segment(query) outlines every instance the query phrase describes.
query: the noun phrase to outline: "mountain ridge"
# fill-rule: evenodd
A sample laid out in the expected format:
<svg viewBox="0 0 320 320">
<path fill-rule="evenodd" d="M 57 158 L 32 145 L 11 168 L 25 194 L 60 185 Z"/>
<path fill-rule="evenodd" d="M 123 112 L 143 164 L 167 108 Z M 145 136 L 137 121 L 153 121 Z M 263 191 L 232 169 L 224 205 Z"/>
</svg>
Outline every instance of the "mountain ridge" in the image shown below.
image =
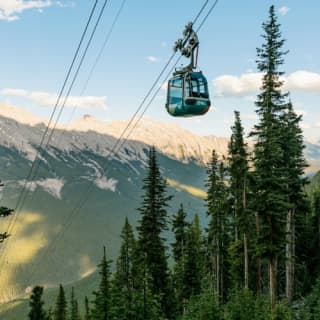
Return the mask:
<svg viewBox="0 0 320 320">
<path fill-rule="evenodd" d="M 57 125 L 56 129 L 49 144 L 52 147 L 70 151 L 78 148 L 89 149 L 100 152 L 101 155 L 107 156 L 113 148 L 116 141 L 115 139 L 126 138 L 129 132 L 131 133 L 126 142 L 119 151 L 119 158 L 127 159 L 127 153 L 126 149 L 134 150 L 137 146 L 136 142 L 141 142 L 147 147 L 153 145 L 162 153 L 174 159 L 187 163 L 190 161 L 196 161 L 202 166 L 209 162 L 213 148 L 221 156 L 226 156 L 228 146 L 229 138 L 211 135 L 207 136 L 203 136 L 195 134 L 173 123 L 163 122 L 146 117 L 142 118 L 133 130 L 130 125 L 124 136 L 122 136 L 124 129 L 129 125 L 129 120 L 117 120 L 110 122 L 102 121 L 88 114 L 74 120 L 68 125 Z M 47 122 L 28 111 L 23 108 L 20 115 L 20 108 L 2 105 L 0 105 L 0 141 L 0 145 L 13 146 L 18 150 L 25 152 L 30 160 L 33 160 L 36 152 L 35 147 L 40 144 L 40 140 L 47 126 Z M 309 166 L 306 170 L 307 173 L 316 173 L 320 168 L 320 143 L 305 140 L 306 149 L 305 153 Z M 21 130 L 21 124 L 28 126 L 30 130 Z M 19 129 L 22 131 L 19 135 L 13 133 L 12 126 L 14 130 Z M 136 150 L 139 157 L 143 156 L 142 150 Z M 11 122 L 11 126 L 6 127 L 7 122 Z M 248 140 L 249 146 L 252 146 L 252 142 Z"/>
<path fill-rule="evenodd" d="M 58 127 L 47 150 L 39 150 L 40 140 L 45 130 L 45 124 L 33 120 L 32 125 L 20 122 L 3 114 L 0 106 L 0 164 L 1 180 L 5 182 L 5 188 L 1 191 L 3 205 L 15 207 L 19 193 L 36 154 L 41 159 L 38 172 L 34 182 L 27 184 L 30 194 L 26 200 L 13 237 L 9 239 L 9 256 L 4 271 L 6 278 L 0 276 L 0 301 L 11 300 L 31 286 L 39 283 L 48 286 L 61 282 L 76 281 L 95 266 L 101 255 L 100 246 L 108 244 L 111 258 L 118 254 L 120 231 L 125 217 L 129 216 L 131 224 L 135 225 L 139 218 L 138 209 L 141 197 L 142 180 L 146 173 L 149 146 L 154 144 L 157 149 L 161 171 L 169 183 L 168 190 L 175 196 L 170 208 L 170 215 L 176 212 L 182 202 L 190 216 L 198 212 L 202 221 L 206 220 L 206 210 L 204 205 L 206 173 L 205 164 L 211 155 L 212 149 L 217 149 L 221 156 L 226 154 L 228 138 L 200 137 L 172 124 L 167 124 L 150 119 L 145 119 L 141 122 L 125 145 L 113 157 L 109 155 L 127 121 L 117 122 L 108 126 L 103 122 L 88 116 L 76 120 L 68 131 Z M 79 211 L 77 219 L 73 219 L 71 229 L 64 233 L 62 241 L 55 243 L 53 256 L 48 260 L 44 260 L 42 256 L 63 227 L 69 224 L 69 215 L 89 188 L 92 192 L 89 199 Z M 307 150 L 311 159 L 318 161 L 320 157 L 318 145 L 310 145 Z M 29 269 L 35 269 L 35 275 L 30 279 Z M 26 247 L 21 255 L 20 247 L 23 242 Z M 4 218 L 1 222 L 1 227 L 7 224 Z M 98 133 L 98 129 L 106 133 Z M 61 261 L 67 262 L 62 266 Z"/>
</svg>

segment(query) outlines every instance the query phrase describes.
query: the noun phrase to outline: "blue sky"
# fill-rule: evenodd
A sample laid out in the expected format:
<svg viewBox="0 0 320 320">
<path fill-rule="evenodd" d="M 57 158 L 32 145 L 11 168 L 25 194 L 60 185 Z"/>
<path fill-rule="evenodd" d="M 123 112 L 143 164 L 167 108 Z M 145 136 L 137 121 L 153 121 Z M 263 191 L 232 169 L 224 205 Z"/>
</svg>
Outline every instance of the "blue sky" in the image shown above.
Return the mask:
<svg viewBox="0 0 320 320">
<path fill-rule="evenodd" d="M 291 98 L 296 109 L 304 115 L 303 126 L 307 139 L 319 140 L 320 118 L 318 102 L 320 97 L 320 44 L 319 40 L 320 20 L 318 16 L 320 9 L 320 2 L 316 0 L 303 1 L 299 0 L 250 0 L 237 1 L 220 0 L 218 4 L 198 34 L 200 41 L 199 66 L 207 77 L 214 108 L 205 116 L 187 119 L 172 118 L 164 110 L 165 90 L 161 90 L 145 115 L 159 120 L 174 122 L 198 134 L 229 136 L 235 109 L 240 110 L 247 133 L 256 121 L 254 102 L 260 78 L 255 65 L 256 49 L 261 43 L 261 23 L 267 19 L 269 5 L 274 4 L 277 11 L 282 33 L 287 40 L 285 47 L 289 52 L 284 66 L 286 87 L 291 93 Z M 73 105 L 78 105 L 74 117 L 89 114 L 106 121 L 129 118 L 133 114 L 172 53 L 172 44 L 180 37 L 185 24 L 194 18 L 204 1 L 168 0 L 159 1 L 141 0 L 126 0 L 124 8 L 94 73 L 84 93 L 80 96 L 84 83 L 122 1 L 118 0 L 109 0 L 102 20 L 75 85 L 61 121 L 66 124 L 69 120 Z M 93 3 L 86 0 L 24 0 L 0 0 L 0 37 L 1 41 L 0 62 L 0 102 L 27 109 L 44 118 L 48 118 L 51 114 L 56 95 L 60 89 Z M 104 0 L 99 0 L 100 7 Z"/>
</svg>

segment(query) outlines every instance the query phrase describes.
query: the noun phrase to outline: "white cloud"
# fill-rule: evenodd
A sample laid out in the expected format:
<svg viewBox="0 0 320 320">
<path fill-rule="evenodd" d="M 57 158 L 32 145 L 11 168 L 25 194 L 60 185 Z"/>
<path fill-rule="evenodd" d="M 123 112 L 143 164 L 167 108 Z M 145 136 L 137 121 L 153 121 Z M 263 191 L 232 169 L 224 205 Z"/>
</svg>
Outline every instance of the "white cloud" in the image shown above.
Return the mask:
<svg viewBox="0 0 320 320">
<path fill-rule="evenodd" d="M 74 1 L 71 1 L 67 3 L 65 3 L 61 1 L 56 1 L 55 4 L 60 7 L 63 8 L 71 7 L 72 8 L 76 6 L 74 5 L 76 5 Z"/>
<path fill-rule="evenodd" d="M 28 94 L 26 90 L 22 89 L 13 89 L 7 88 L 9 89 L 4 89 L 0 91 L 1 96 L 2 95 L 17 96 L 25 97 Z"/>
<path fill-rule="evenodd" d="M 233 96 L 246 96 L 250 94 L 254 93 L 258 91 L 262 84 L 262 73 L 245 73 L 239 76 L 229 75 L 224 75 L 220 76 L 213 80 L 214 90 L 216 96 L 232 97 Z M 320 74 L 304 70 L 299 70 L 281 78 L 284 83 L 283 89 L 287 91 L 320 92 Z"/>
<path fill-rule="evenodd" d="M 153 62 L 158 62 L 159 60 L 160 59 L 154 56 L 148 56 L 147 59 L 148 61 Z"/>
<path fill-rule="evenodd" d="M 281 15 L 283 16 L 287 14 L 290 9 L 288 7 L 284 6 L 280 7 L 282 8 L 278 8 L 280 9 L 278 10 Z"/>
<path fill-rule="evenodd" d="M 0 0 L 0 20 L 13 21 L 18 20 L 19 18 L 19 14 L 26 10 L 33 9 L 40 9 L 54 5 L 52 4 L 54 3 L 50 0 L 16 0 Z"/>
<path fill-rule="evenodd" d="M 242 114 L 241 117 L 243 119 L 252 120 L 256 120 L 258 119 L 258 115 L 255 113 L 244 113 L 246 114 Z"/>
<path fill-rule="evenodd" d="M 244 96 L 254 92 L 258 91 L 261 85 L 262 74 L 258 73 L 246 73 L 238 77 L 231 75 L 223 75 L 216 78 L 213 82 L 215 89 L 215 95 L 220 96 Z"/>
<path fill-rule="evenodd" d="M 306 123 L 302 122 L 300 126 L 301 126 L 302 129 L 310 129 L 312 126 L 308 123 Z"/>
<path fill-rule="evenodd" d="M 25 90 L 21 89 L 14 89 L 8 88 L 10 89 L 4 89 L 0 90 L 0 95 L 11 96 L 17 96 L 26 98 L 41 106 L 55 106 L 58 96 L 52 93 L 37 91 L 29 92 Z M 100 109 L 106 109 L 106 96 L 69 96 L 66 102 L 65 107 L 77 107 L 85 109 L 97 108 Z M 60 105 L 64 103 L 65 97 L 63 96 L 60 100 Z"/>
<path fill-rule="evenodd" d="M 43 12 L 43 8 L 54 6 L 57 6 L 62 8 L 67 7 L 74 7 L 75 5 L 74 1 L 65 2 L 61 1 L 47 0 L 0 0 L 0 20 L 10 21 L 14 21 L 19 20 L 22 13 L 27 10 L 34 9 L 41 13 Z"/>
<path fill-rule="evenodd" d="M 285 86 L 286 90 L 291 90 L 315 92 L 320 92 L 320 74 L 318 73 L 311 72 L 302 70 L 291 73 L 285 80 Z"/>
</svg>

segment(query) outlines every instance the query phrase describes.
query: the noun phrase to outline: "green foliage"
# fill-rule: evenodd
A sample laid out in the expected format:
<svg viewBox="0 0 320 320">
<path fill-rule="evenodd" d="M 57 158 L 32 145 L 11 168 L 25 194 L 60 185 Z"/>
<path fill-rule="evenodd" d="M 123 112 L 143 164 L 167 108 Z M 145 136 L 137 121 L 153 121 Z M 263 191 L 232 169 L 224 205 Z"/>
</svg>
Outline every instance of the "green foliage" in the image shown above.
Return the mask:
<svg viewBox="0 0 320 320">
<path fill-rule="evenodd" d="M 189 300 L 191 296 L 200 294 L 201 288 L 201 272 L 203 267 L 202 246 L 202 241 L 201 230 L 199 224 L 199 220 L 198 215 L 195 215 L 193 222 L 189 226 L 187 234 L 185 255 L 184 262 L 185 260 L 183 283 L 183 287 L 184 291 L 185 299 Z"/>
<path fill-rule="evenodd" d="M 59 288 L 59 292 L 57 298 L 55 307 L 54 312 L 54 320 L 67 320 L 67 303 L 64 290 L 62 285 L 60 284 Z"/>
<path fill-rule="evenodd" d="M 253 233 L 254 219 L 252 211 L 248 210 L 248 199 L 249 177 L 247 145 L 244 141 L 244 130 L 242 126 L 239 112 L 235 110 L 235 124 L 231 127 L 232 133 L 228 147 L 228 163 L 229 183 L 230 203 L 233 214 L 231 218 L 233 233 L 229 249 L 230 261 L 230 274 L 233 285 L 239 288 L 243 286 L 248 287 L 249 270 L 244 268 L 246 264 L 248 266 L 249 260 L 248 253 L 249 249 L 248 240 L 255 235 Z M 245 279 L 242 278 L 245 273 Z"/>
<path fill-rule="evenodd" d="M 213 294 L 211 290 L 203 292 L 199 295 L 192 297 L 188 305 L 185 313 L 182 319 L 185 320 L 223 320 L 223 311 L 217 302 L 217 295 Z"/>
<path fill-rule="evenodd" d="M 46 313 L 44 309 L 43 308 L 44 302 L 42 301 L 43 287 L 37 286 L 33 288 L 30 298 L 30 303 L 29 301 L 30 309 L 31 309 L 28 315 L 29 319 L 32 320 L 47 320 L 48 318 Z"/>
<path fill-rule="evenodd" d="M 74 291 L 74 287 L 72 287 L 71 291 L 70 308 L 70 315 L 69 319 L 72 320 L 80 320 L 79 309 L 78 307 L 78 303 L 75 297 Z"/>
<path fill-rule="evenodd" d="M 103 257 L 99 265 L 98 265 L 100 277 L 100 282 L 98 291 L 93 292 L 94 296 L 93 305 L 91 312 L 90 319 L 95 320 L 108 320 L 110 315 L 110 266 L 111 260 L 107 260 L 106 255 L 106 250 L 104 246 L 104 252 Z"/>
<path fill-rule="evenodd" d="M 257 215 L 257 222 L 258 228 L 256 246 L 256 256 L 268 261 L 269 279 L 269 290 L 272 306 L 275 306 L 277 291 L 276 277 L 279 257 L 283 254 L 286 238 L 286 223 L 287 213 L 290 207 L 287 194 L 288 190 L 288 183 L 284 165 L 285 151 L 283 147 L 284 139 L 284 125 L 283 116 L 288 105 L 286 102 L 287 94 L 282 93 L 281 88 L 283 84 L 280 78 L 283 72 L 279 70 L 284 61 L 284 56 L 287 52 L 281 51 L 285 41 L 280 34 L 280 24 L 278 24 L 274 6 L 270 6 L 269 19 L 263 25 L 264 34 L 262 35 L 264 42 L 261 47 L 257 49 L 257 66 L 259 71 L 263 73 L 262 89 L 256 100 L 256 112 L 259 118 L 259 123 L 255 125 L 250 135 L 255 139 L 253 162 L 255 171 L 252 175 L 254 179 L 253 190 L 254 196 L 253 207 Z"/>
<path fill-rule="evenodd" d="M 6 207 L 1 206 L 0 209 L 0 218 L 6 217 L 12 214 L 13 214 L 14 210 L 12 209 L 10 209 Z M 7 237 L 8 239 L 9 234 L 6 232 L 2 233 L 0 233 L 0 245 Z M 1 186 L 1 182 L 0 180 L 0 184 Z"/>
<path fill-rule="evenodd" d="M 135 255 L 136 253 L 136 243 L 131 225 L 126 217 L 124 226 L 121 235 L 122 242 L 120 250 L 120 254 L 117 260 L 116 270 L 112 284 L 112 315 L 116 316 L 116 319 L 134 319 L 134 308 L 135 282 L 136 278 L 134 272 L 134 268 L 133 266 L 136 261 Z"/>
<path fill-rule="evenodd" d="M 84 314 L 84 318 L 82 319 L 86 320 L 90 320 L 90 314 L 89 301 L 86 295 L 85 298 L 85 305 Z"/>
<path fill-rule="evenodd" d="M 225 320 L 246 320 L 250 319 L 259 320 L 269 320 L 273 319 L 272 316 L 270 303 L 267 297 L 262 296 L 260 297 L 255 296 L 253 292 L 246 289 L 236 290 L 231 293 L 229 297 L 225 312 Z"/>
<path fill-rule="evenodd" d="M 156 155 L 156 151 L 153 146 L 149 151 L 148 170 L 147 176 L 143 180 L 143 186 L 144 194 L 142 199 L 142 203 L 139 209 L 141 216 L 138 227 L 139 235 L 139 240 L 138 244 L 141 255 L 151 278 L 151 290 L 153 294 L 159 296 L 161 300 L 161 304 L 164 312 L 166 312 L 169 318 L 171 309 L 170 302 L 166 299 L 170 296 L 169 289 L 169 273 L 167 263 L 167 257 L 165 251 L 165 240 L 162 233 L 167 229 L 167 211 L 168 201 L 173 197 L 166 195 L 166 182 L 162 177 L 160 171 Z"/>
<path fill-rule="evenodd" d="M 177 308 L 176 313 L 182 315 L 184 307 L 187 298 L 185 288 L 185 273 L 187 237 L 188 228 L 189 224 L 186 220 L 187 215 L 183 208 L 183 206 L 181 203 L 179 210 L 176 215 L 173 216 L 172 226 L 172 230 L 174 234 L 175 241 L 172 245 L 174 262 L 175 262 L 173 269 L 172 282 L 173 280 L 173 289 Z"/>
<path fill-rule="evenodd" d="M 318 279 L 311 292 L 306 299 L 303 309 L 302 314 L 303 319 L 310 320 L 315 320 L 320 318 L 320 280 Z"/>
<path fill-rule="evenodd" d="M 208 176 L 206 184 L 207 188 L 207 196 L 206 200 L 207 208 L 207 213 L 210 218 L 208 230 L 208 238 L 207 245 L 208 259 L 207 264 L 211 278 L 212 288 L 221 299 L 226 295 L 228 273 L 226 271 L 226 266 L 228 259 L 227 255 L 228 241 L 228 231 L 229 227 L 228 222 L 229 206 L 227 188 L 225 181 L 226 175 L 226 171 L 223 162 L 218 162 L 218 156 L 214 150 L 207 171 Z"/>
<path fill-rule="evenodd" d="M 180 204 L 180 207 L 176 215 L 173 216 L 172 225 L 172 230 L 174 233 L 175 242 L 172 244 L 173 252 L 173 257 L 176 263 L 180 262 L 184 256 L 185 255 L 186 237 L 187 232 L 187 228 L 189 224 L 186 220 L 187 215 L 184 209 L 182 204 Z"/>
<path fill-rule="evenodd" d="M 232 133 L 228 147 L 228 171 L 230 175 L 229 184 L 230 188 L 229 189 L 231 197 L 231 203 L 234 214 L 234 227 L 235 237 L 237 240 L 238 235 L 245 233 L 249 234 L 250 227 L 252 224 L 251 218 L 246 211 L 246 203 L 248 184 L 248 160 L 247 145 L 244 141 L 244 130 L 242 126 L 239 112 L 235 110 L 235 124 L 231 127 Z"/>
</svg>

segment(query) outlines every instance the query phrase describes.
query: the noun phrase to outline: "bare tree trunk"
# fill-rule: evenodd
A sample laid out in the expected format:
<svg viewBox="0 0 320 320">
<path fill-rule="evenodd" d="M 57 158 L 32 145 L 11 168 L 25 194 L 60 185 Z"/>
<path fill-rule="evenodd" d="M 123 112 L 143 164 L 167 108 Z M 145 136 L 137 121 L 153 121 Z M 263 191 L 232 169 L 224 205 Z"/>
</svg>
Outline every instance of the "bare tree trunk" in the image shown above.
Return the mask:
<svg viewBox="0 0 320 320">
<path fill-rule="evenodd" d="M 292 256 L 292 252 L 291 248 L 292 244 L 291 242 L 292 234 L 292 214 L 291 210 L 288 210 L 287 214 L 286 225 L 286 248 L 285 252 L 286 262 L 286 297 L 290 303 L 292 299 L 291 294 L 292 293 L 291 286 L 291 272 Z"/>
<path fill-rule="evenodd" d="M 270 257 L 269 262 L 269 287 L 270 301 L 272 310 L 274 310 L 276 302 L 276 261 L 275 257 Z"/>
<path fill-rule="evenodd" d="M 215 290 L 215 286 L 216 278 L 215 280 L 216 272 L 216 252 L 214 251 L 216 240 L 213 238 L 211 242 L 211 250 L 210 254 L 211 258 L 211 277 L 212 277 L 210 282 L 211 284 L 211 289 L 213 293 Z"/>
<path fill-rule="evenodd" d="M 245 231 L 243 236 L 244 252 L 244 285 L 245 289 L 248 289 L 249 287 L 249 276 L 248 257 L 248 244 L 246 232 Z M 245 179 L 244 183 L 242 199 L 243 210 L 247 209 L 246 208 L 246 181 Z"/>
<path fill-rule="evenodd" d="M 220 292 L 221 298 L 220 300 L 223 304 L 224 300 L 224 267 L 223 269 L 224 262 L 224 258 L 222 254 L 220 257 L 221 262 L 220 267 Z"/>
<path fill-rule="evenodd" d="M 234 220 L 236 223 L 234 224 L 235 228 L 234 227 L 235 237 L 235 241 L 237 242 L 239 238 L 238 223 L 238 211 L 237 213 L 238 207 L 238 202 L 236 198 L 235 200 L 235 205 L 234 216 Z"/>
<path fill-rule="evenodd" d="M 296 243 L 295 238 L 296 240 L 296 236 L 295 229 L 296 231 L 295 216 L 295 211 L 293 208 L 292 231 L 292 299 L 294 299 L 295 293 L 295 267 L 296 247 Z"/>
<path fill-rule="evenodd" d="M 286 243 L 285 248 L 286 268 L 286 296 L 289 302 L 290 302 L 290 283 L 291 279 L 290 278 L 291 258 L 291 210 L 288 210 L 287 214 L 286 225 Z"/>
<path fill-rule="evenodd" d="M 289 210 L 287 214 L 286 231 L 286 296 L 289 302 L 291 303 L 293 299 L 294 295 L 294 282 L 295 260 L 295 231 L 294 214 L 294 210 Z"/>
<path fill-rule="evenodd" d="M 256 274 L 256 280 L 257 294 L 260 295 L 262 294 L 262 273 L 261 269 L 262 267 L 261 262 L 261 258 L 259 255 L 256 259 L 256 269 L 257 267 Z M 257 212 L 256 214 L 256 231 L 257 237 L 259 237 L 260 231 L 260 227 L 259 216 Z"/>
<path fill-rule="evenodd" d="M 216 290 L 217 298 L 220 299 L 220 250 L 219 241 L 217 238 L 217 246 L 216 263 Z"/>
<path fill-rule="evenodd" d="M 244 248 L 244 285 L 245 289 L 248 289 L 249 287 L 249 279 L 248 262 L 248 246 L 246 234 L 245 232 L 243 236 Z"/>
</svg>

